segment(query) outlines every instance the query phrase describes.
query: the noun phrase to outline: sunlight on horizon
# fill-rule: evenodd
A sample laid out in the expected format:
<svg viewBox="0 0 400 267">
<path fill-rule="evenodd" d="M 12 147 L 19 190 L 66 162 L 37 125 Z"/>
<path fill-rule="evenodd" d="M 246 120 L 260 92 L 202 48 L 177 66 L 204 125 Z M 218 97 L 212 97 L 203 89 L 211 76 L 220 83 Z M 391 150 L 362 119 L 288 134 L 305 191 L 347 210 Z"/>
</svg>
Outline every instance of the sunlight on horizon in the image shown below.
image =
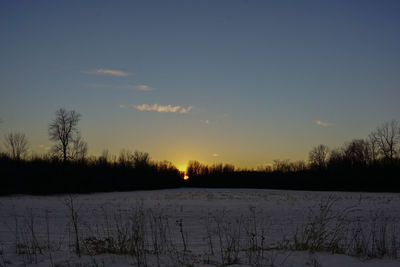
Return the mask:
<svg viewBox="0 0 400 267">
<path fill-rule="evenodd" d="M 186 174 L 187 166 L 187 164 L 186 163 L 182 163 L 180 164 L 176 164 L 178 170 Z"/>
</svg>

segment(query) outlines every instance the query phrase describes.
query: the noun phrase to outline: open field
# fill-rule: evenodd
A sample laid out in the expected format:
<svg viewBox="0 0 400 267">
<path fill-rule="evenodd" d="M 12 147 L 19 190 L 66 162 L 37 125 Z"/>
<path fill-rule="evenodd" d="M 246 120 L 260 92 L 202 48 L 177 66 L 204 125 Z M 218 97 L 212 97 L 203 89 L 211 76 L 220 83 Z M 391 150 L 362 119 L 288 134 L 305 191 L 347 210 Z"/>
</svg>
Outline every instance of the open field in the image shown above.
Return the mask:
<svg viewBox="0 0 400 267">
<path fill-rule="evenodd" d="M 312 192 L 247 189 L 173 189 L 169 190 L 104 193 L 78 195 L 36 196 L 19 195 L 0 198 L 0 266 L 24 265 L 43 266 L 217 266 L 225 265 L 248 266 L 399 266 L 400 240 L 400 194 L 380 193 Z"/>
</svg>

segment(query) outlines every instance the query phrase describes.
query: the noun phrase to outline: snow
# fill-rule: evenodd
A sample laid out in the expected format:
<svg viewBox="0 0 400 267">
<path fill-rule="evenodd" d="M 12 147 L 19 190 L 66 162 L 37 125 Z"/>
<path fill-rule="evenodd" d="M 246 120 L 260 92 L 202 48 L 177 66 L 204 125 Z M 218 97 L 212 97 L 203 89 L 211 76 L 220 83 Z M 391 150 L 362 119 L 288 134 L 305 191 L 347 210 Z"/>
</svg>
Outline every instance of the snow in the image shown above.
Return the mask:
<svg viewBox="0 0 400 267">
<path fill-rule="evenodd" d="M 372 226 L 386 226 L 388 241 L 396 243 L 391 247 L 400 248 L 398 232 L 400 217 L 400 194 L 386 193 L 316 192 L 249 189 L 216 189 L 183 188 L 166 190 L 104 193 L 75 195 L 37 196 L 15 195 L 0 198 L 0 265 L 59 266 L 133 266 L 138 264 L 152 266 L 173 266 L 187 264 L 198 266 L 213 266 L 225 264 L 231 266 L 251 266 L 255 265 L 270 266 L 400 266 L 399 258 L 388 255 L 379 256 L 352 255 L 327 251 L 294 250 L 282 246 L 284 238 L 291 239 L 301 227 L 309 225 L 311 219 L 318 217 L 325 206 L 329 204 L 328 217 L 333 219 L 327 223 L 327 227 L 336 227 L 337 220 L 343 216 L 350 223 L 339 226 L 344 228 L 357 222 L 365 229 L 376 229 Z M 115 239 L 117 231 L 131 231 L 134 223 L 142 219 L 138 224 L 146 235 L 146 249 L 144 255 L 120 255 L 116 253 L 98 253 L 92 254 L 87 251 L 79 258 L 74 251 L 75 237 L 70 207 L 72 202 L 76 213 L 79 232 L 78 236 L 81 242 L 94 237 L 102 241 L 111 233 Z M 164 233 L 167 240 L 158 239 L 158 245 L 163 246 L 158 253 L 150 251 L 154 229 L 150 226 L 151 220 L 159 218 L 160 222 L 154 224 L 153 227 L 164 227 L 160 234 Z M 249 251 L 250 245 L 261 245 L 265 250 Z M 228 250 L 229 241 L 239 246 Z M 98 243 L 87 243 L 88 246 Z M 227 249 L 221 253 L 221 248 Z"/>
</svg>

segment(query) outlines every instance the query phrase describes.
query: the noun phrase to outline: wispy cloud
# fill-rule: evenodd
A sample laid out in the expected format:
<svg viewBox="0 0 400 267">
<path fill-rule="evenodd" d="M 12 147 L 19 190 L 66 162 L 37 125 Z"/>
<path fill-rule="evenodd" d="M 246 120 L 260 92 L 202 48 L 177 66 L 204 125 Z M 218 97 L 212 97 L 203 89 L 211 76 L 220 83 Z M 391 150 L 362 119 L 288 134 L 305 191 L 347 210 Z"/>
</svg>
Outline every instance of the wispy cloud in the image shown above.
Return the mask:
<svg viewBox="0 0 400 267">
<path fill-rule="evenodd" d="M 122 109 L 125 109 L 127 107 L 123 104 L 121 104 L 118 106 Z"/>
<path fill-rule="evenodd" d="M 324 122 L 320 120 L 316 120 L 315 123 L 316 124 L 320 126 L 326 127 L 334 125 L 332 124 L 334 123 Z"/>
<path fill-rule="evenodd" d="M 210 121 L 208 120 L 200 120 L 201 123 L 208 125 L 210 124 Z"/>
<path fill-rule="evenodd" d="M 174 113 L 180 110 L 181 107 L 180 106 L 164 105 L 152 104 L 154 105 L 143 104 L 141 105 L 139 105 L 135 106 L 136 109 L 142 111 L 149 111 L 166 112 L 170 112 Z"/>
<path fill-rule="evenodd" d="M 190 112 L 193 108 L 192 106 L 189 106 L 185 108 L 183 106 L 179 111 L 180 113 L 185 114 Z"/>
<path fill-rule="evenodd" d="M 148 85 L 141 84 L 137 85 L 131 85 L 127 84 L 123 85 L 102 84 L 95 83 L 91 83 L 89 84 L 85 84 L 86 87 L 95 88 L 104 88 L 121 89 L 125 89 L 141 91 L 151 91 L 155 89 L 156 88 L 153 88 Z"/>
<path fill-rule="evenodd" d="M 219 154 L 215 153 L 211 155 L 214 157 L 219 157 Z"/>
<path fill-rule="evenodd" d="M 117 76 L 121 77 L 123 76 L 127 76 L 131 75 L 131 73 L 124 71 L 120 70 L 104 69 L 93 69 L 95 70 L 91 70 L 81 71 L 82 73 L 94 75 L 104 75 Z"/>
<path fill-rule="evenodd" d="M 185 114 L 190 112 L 193 108 L 192 106 L 185 107 L 168 105 L 160 105 L 156 104 L 150 105 L 146 104 L 143 104 L 139 105 L 133 105 L 134 108 L 140 111 L 154 111 L 162 113 L 169 113 L 167 112 L 174 113 L 178 113 Z"/>
<path fill-rule="evenodd" d="M 140 91 L 150 91 L 155 89 L 147 85 L 141 84 L 139 85 L 135 85 L 134 88 Z"/>
</svg>

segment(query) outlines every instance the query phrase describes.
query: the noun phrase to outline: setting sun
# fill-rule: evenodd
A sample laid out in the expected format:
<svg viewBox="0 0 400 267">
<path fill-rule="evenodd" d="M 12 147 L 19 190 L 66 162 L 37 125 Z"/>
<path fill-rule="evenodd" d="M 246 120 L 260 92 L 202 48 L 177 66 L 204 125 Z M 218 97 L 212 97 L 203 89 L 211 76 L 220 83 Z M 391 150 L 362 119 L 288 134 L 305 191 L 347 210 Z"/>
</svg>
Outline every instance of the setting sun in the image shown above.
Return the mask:
<svg viewBox="0 0 400 267">
<path fill-rule="evenodd" d="M 189 180 L 189 176 L 185 174 L 184 176 L 184 180 L 187 180 L 185 181 Z"/>
</svg>

